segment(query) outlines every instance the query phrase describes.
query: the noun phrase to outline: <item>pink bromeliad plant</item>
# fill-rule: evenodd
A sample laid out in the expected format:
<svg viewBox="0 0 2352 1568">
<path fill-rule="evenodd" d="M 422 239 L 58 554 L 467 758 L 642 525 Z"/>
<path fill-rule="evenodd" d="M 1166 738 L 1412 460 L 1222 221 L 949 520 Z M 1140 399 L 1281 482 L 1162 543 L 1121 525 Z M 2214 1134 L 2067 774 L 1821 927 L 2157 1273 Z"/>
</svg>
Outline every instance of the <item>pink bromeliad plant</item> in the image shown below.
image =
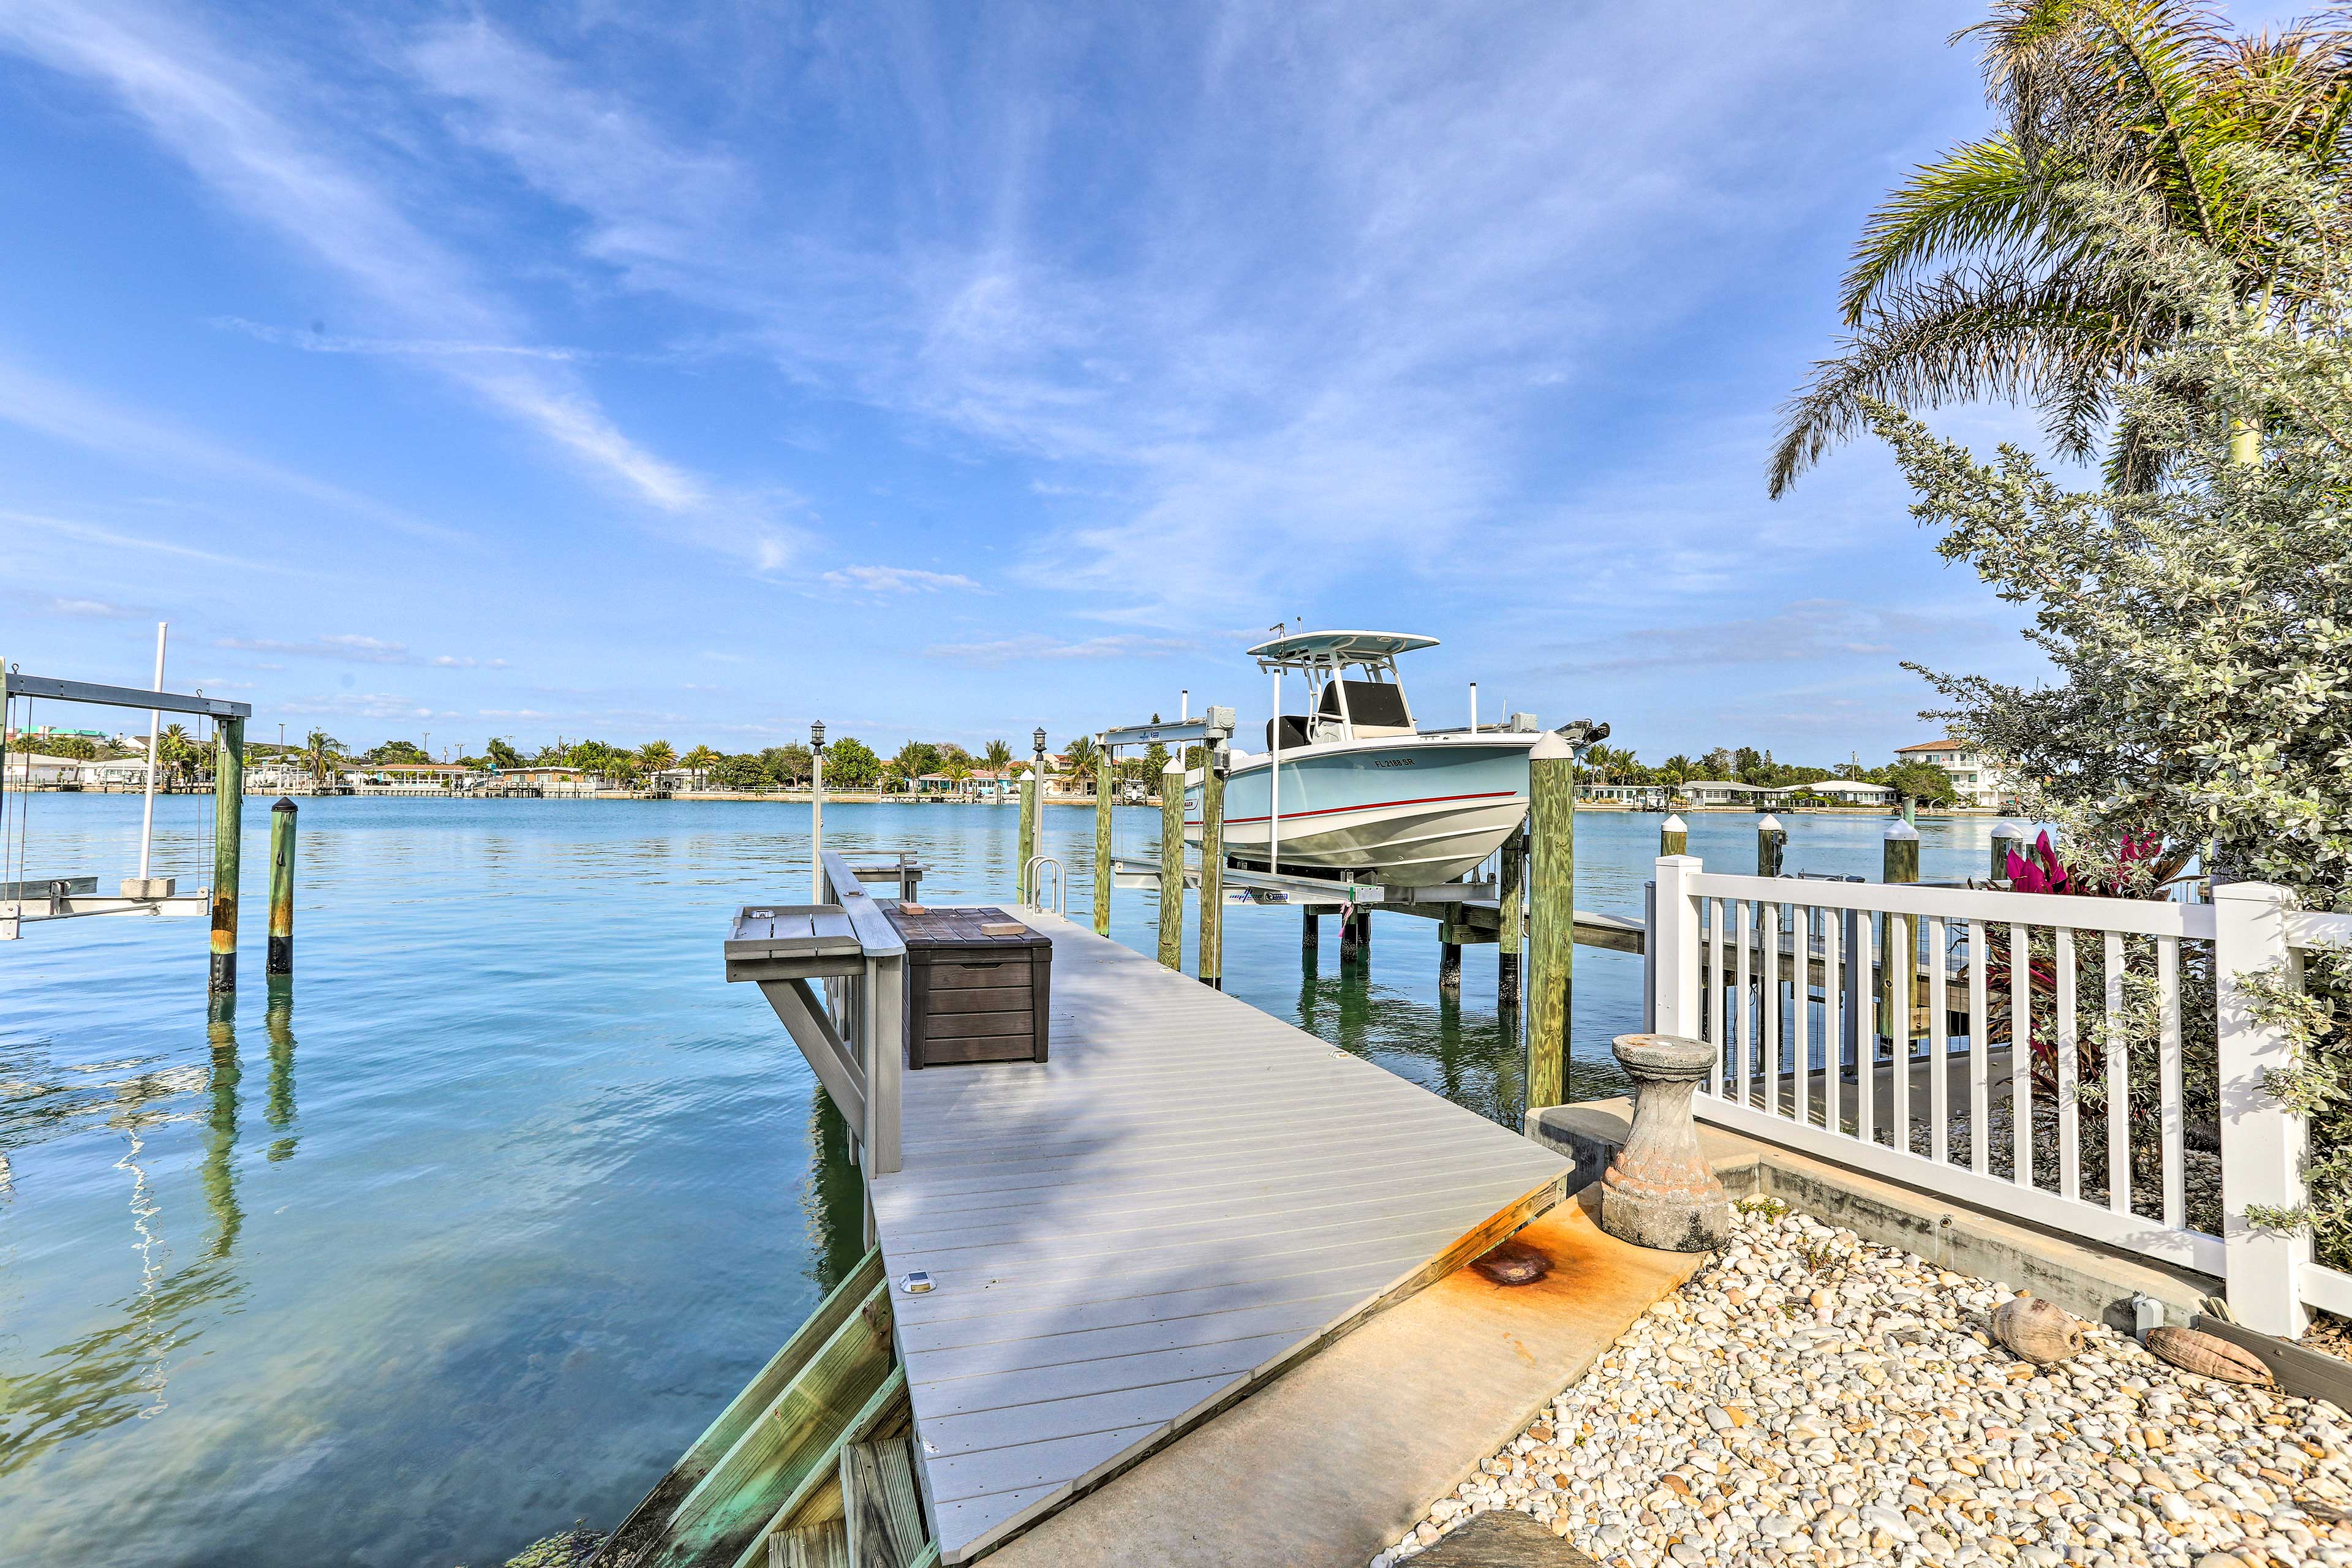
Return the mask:
<svg viewBox="0 0 2352 1568">
<path fill-rule="evenodd" d="M 2026 851 L 2009 853 L 2006 868 L 2011 890 L 2027 893 L 2103 898 L 2143 897 L 2178 870 L 2179 857 L 2164 854 L 2161 836 L 2154 832 L 2122 835 L 2113 861 L 2092 873 L 2069 865 L 2060 857 L 2045 829 Z M 2033 1079 L 2038 1089 L 2054 1093 L 2057 1084 L 2057 977 L 2053 932 L 2037 929 L 2030 939 L 2026 962 L 2031 1016 L 2028 1031 Z M 2012 952 L 2006 942 L 1995 942 L 1987 955 L 1987 979 L 1996 1021 L 2005 1025 L 2011 1011 Z M 2097 1084 L 2104 1078 L 2103 1047 L 2095 1029 L 2078 1027 L 2078 1083 Z M 2078 987 L 2077 1005 L 2098 990 L 2096 984 Z"/>
</svg>

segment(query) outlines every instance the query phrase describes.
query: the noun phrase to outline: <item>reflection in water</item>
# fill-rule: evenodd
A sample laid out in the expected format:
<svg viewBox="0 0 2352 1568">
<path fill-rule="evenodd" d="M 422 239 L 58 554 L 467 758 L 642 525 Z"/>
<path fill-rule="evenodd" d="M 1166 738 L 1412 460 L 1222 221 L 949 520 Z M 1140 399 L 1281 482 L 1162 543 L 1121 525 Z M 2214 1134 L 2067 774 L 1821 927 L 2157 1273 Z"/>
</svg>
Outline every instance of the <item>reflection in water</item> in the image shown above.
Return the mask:
<svg viewBox="0 0 2352 1568">
<path fill-rule="evenodd" d="M 296 1041 L 292 1032 L 292 979 L 289 975 L 270 977 L 264 1028 L 268 1041 L 270 1064 L 265 1110 L 267 1124 L 282 1135 L 272 1142 L 266 1152 L 268 1162 L 287 1161 L 295 1152 L 299 1139 L 289 1134 L 296 1115 L 294 1067 Z"/>
<path fill-rule="evenodd" d="M 1455 1103 L 1516 1130 L 1520 1115 L 1524 1077 L 1515 1016 L 1465 1010 L 1460 997 L 1440 995 L 1433 1001 L 1377 984 L 1370 963 L 1344 965 L 1329 974 L 1321 972 L 1313 952 L 1304 956 L 1296 1005 L 1299 1026 L 1347 1051 L 1396 1070 L 1408 1060 L 1427 1063 L 1434 1074 L 1410 1074 Z"/>
<path fill-rule="evenodd" d="M 234 1157 L 237 1131 L 238 1099 L 241 1068 L 234 1029 L 235 996 L 213 997 L 208 1031 L 211 1052 L 208 1106 L 201 1180 L 214 1225 L 207 1257 L 225 1259 L 233 1248 L 244 1218 L 236 1199 Z"/>
<path fill-rule="evenodd" d="M 168 1410 L 169 1359 L 245 1289 L 229 1262 L 244 1219 L 236 1196 L 235 1149 L 237 1135 L 239 1068 L 232 998 L 219 998 L 208 1007 L 209 1069 L 201 1079 L 183 1071 L 144 1072 L 111 1084 L 103 1124 L 123 1135 L 124 1150 L 113 1167 L 130 1175 L 128 1206 L 141 1268 L 137 1288 L 109 1305 L 105 1325 L 49 1350 L 26 1375 L 0 1375 L 0 1477 L 19 1471 L 55 1446 L 131 1419 L 150 1419 Z M 168 1106 L 201 1082 L 207 1091 L 200 1183 L 210 1214 L 212 1231 L 201 1261 L 176 1270 L 162 1223 L 162 1208 L 144 1162 L 149 1134 L 173 1122 L 197 1119 Z M 31 1113 L 0 1124 L 0 1134 L 26 1145 L 58 1132 L 101 1101 L 62 1084 L 18 1084 L 16 1110 Z M 32 1065 L 20 1058 L 9 1066 L 21 1072 Z"/>
<path fill-rule="evenodd" d="M 810 1175 L 804 1205 L 808 1215 L 814 1283 L 820 1294 L 828 1293 L 852 1271 L 866 1251 L 863 1191 L 859 1173 L 850 1155 L 847 1124 L 829 1096 L 820 1090 L 811 1095 L 809 1119 Z"/>
</svg>

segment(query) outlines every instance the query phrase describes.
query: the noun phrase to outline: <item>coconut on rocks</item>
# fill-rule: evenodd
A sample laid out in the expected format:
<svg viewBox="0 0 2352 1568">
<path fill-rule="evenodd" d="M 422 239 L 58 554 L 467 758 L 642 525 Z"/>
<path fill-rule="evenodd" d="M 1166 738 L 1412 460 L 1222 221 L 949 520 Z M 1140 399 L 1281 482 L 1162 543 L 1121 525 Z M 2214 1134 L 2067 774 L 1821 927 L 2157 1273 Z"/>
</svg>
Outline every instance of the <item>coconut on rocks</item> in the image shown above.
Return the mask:
<svg viewBox="0 0 2352 1568">
<path fill-rule="evenodd" d="M 1749 1202 L 1737 1211 L 1730 1242 L 1680 1292 L 1651 1308 L 1598 1363 L 1372 1565 L 1392 1568 L 1481 1511 L 1517 1508 L 1614 1568 L 1705 1568 L 1719 1564 L 2158 1564 L 2191 1568 L 2352 1563 L 2352 1418 L 2332 1405 L 2189 1374 L 2157 1359 L 2126 1335 L 2092 1324 L 2079 1355 L 2040 1368 L 1999 1349 L 1987 1331 L 1990 1313 L 2015 1291 L 1951 1273 L 1773 1205 Z"/>
</svg>

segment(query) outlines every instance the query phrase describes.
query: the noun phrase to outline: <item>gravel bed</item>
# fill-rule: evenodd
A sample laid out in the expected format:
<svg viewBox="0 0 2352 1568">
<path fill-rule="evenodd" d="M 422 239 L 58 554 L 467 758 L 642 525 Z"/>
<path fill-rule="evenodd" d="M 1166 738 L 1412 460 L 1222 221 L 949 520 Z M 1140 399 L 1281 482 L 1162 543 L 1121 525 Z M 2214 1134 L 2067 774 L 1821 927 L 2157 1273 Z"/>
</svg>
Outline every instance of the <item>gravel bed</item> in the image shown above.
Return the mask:
<svg viewBox="0 0 2352 1568">
<path fill-rule="evenodd" d="M 2094 1325 L 2085 1352 L 2055 1368 L 2038 1369 L 1990 1343 L 1989 1313 L 2012 1293 L 1763 1203 L 1738 1210 L 1734 1240 L 1680 1292 L 1654 1306 L 1591 1371 L 1373 1565 L 1391 1568 L 1478 1511 L 1516 1507 L 1603 1563 L 1631 1568 L 1746 1563 L 2084 1563 L 2260 1568 L 2268 1563 L 2352 1565 L 2352 1418 L 2332 1405 L 2193 1376 L 2161 1363 L 2128 1337 Z"/>
</svg>

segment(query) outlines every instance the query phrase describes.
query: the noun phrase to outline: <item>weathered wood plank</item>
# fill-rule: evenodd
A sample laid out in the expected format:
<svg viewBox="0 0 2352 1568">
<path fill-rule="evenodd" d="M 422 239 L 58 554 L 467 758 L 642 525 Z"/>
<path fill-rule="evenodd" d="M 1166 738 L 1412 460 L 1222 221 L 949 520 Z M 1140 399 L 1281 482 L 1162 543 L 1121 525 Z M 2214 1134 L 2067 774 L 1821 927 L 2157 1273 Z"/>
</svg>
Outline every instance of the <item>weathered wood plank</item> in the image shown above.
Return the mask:
<svg viewBox="0 0 2352 1568">
<path fill-rule="evenodd" d="M 904 1439 L 893 1438 L 878 1442 L 848 1444 L 842 1452 L 840 1467 L 845 1500 L 848 1555 L 851 1568 L 907 1568 L 929 1545 L 928 1532 L 923 1527 L 908 1448 Z"/>
</svg>

